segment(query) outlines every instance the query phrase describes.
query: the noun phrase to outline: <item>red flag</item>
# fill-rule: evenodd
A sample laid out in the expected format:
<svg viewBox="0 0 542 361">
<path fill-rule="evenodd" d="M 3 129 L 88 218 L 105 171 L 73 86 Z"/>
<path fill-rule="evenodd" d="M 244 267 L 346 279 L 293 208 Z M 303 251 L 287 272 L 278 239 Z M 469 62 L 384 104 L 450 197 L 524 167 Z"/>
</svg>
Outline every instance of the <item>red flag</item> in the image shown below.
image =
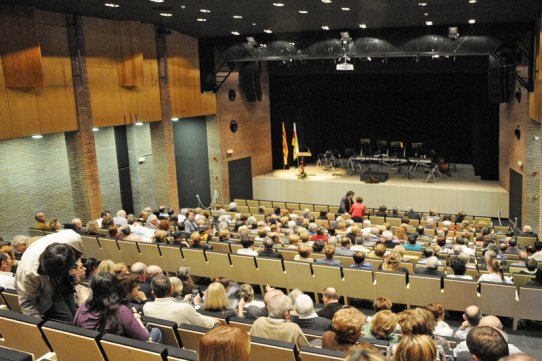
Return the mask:
<svg viewBox="0 0 542 361">
<path fill-rule="evenodd" d="M 286 132 L 284 122 L 282 124 L 282 138 L 283 158 L 283 162 L 284 166 L 287 166 L 288 164 L 288 148 Z"/>
</svg>

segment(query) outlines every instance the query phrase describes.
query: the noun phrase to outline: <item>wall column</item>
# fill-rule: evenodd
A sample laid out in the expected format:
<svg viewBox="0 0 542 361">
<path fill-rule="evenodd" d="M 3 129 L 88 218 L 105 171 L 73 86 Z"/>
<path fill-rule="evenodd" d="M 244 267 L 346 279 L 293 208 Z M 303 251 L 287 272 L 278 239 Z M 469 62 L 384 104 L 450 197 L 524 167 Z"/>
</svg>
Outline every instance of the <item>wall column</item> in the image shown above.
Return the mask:
<svg viewBox="0 0 542 361">
<path fill-rule="evenodd" d="M 68 33 L 76 108 L 79 131 L 65 133 L 65 137 L 72 188 L 75 214 L 85 222 L 91 219 L 98 218 L 102 209 L 102 197 L 101 193 L 94 135 L 92 130 L 93 124 L 87 73 L 84 40 L 82 25 L 79 18 L 72 15 L 67 15 Z"/>
<path fill-rule="evenodd" d="M 156 176 L 159 180 L 155 184 L 156 199 L 159 205 L 165 205 L 179 212 L 179 198 L 178 193 L 173 132 L 173 128 L 171 120 L 171 99 L 168 78 L 167 68 L 166 35 L 156 27 L 156 41 L 159 71 L 159 79 L 162 119 L 162 121 L 150 123 L 150 127 L 152 143 L 153 163 Z"/>
</svg>

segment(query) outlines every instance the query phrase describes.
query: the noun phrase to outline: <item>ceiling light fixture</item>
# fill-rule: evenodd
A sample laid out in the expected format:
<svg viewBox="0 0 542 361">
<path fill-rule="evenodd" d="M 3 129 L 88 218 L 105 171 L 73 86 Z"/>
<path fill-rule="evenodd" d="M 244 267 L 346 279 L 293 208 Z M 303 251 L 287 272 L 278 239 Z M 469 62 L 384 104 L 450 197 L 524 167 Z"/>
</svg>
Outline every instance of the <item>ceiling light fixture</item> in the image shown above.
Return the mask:
<svg viewBox="0 0 542 361">
<path fill-rule="evenodd" d="M 143 123 L 141 122 L 137 122 L 136 121 L 135 126 L 143 126 Z"/>
<path fill-rule="evenodd" d="M 104 5 L 107 7 L 118 8 L 120 5 L 119 4 L 111 3 L 105 3 Z"/>
<path fill-rule="evenodd" d="M 428 17 L 426 16 L 429 16 L 429 14 L 430 13 L 426 12 L 425 11 L 424 16 Z"/>
<path fill-rule="evenodd" d="M 231 35 L 232 34 L 236 36 L 239 36 L 241 34 L 237 31 L 231 31 Z"/>
<path fill-rule="evenodd" d="M 203 18 L 197 18 L 196 20 L 199 22 L 204 22 L 208 20 L 204 18 Z"/>
<path fill-rule="evenodd" d="M 342 7 L 341 10 L 345 11 L 349 11 L 352 10 L 348 7 Z"/>
<path fill-rule="evenodd" d="M 211 10 L 205 9 L 200 9 L 200 12 L 205 13 L 211 13 Z"/>
<path fill-rule="evenodd" d="M 477 0 L 469 0 L 469 4 L 476 4 L 477 2 Z"/>
<path fill-rule="evenodd" d="M 93 128 L 92 129 L 93 132 L 98 132 L 99 130 L 100 129 L 95 127 Z"/>
<path fill-rule="evenodd" d="M 470 24 L 475 24 L 476 22 L 476 20 L 474 19 L 469 19 L 468 22 Z"/>
<path fill-rule="evenodd" d="M 419 2 L 418 5 L 423 7 L 427 6 L 427 2 Z"/>
<path fill-rule="evenodd" d="M 176 122 L 180 119 L 177 117 L 173 117 L 172 120 L 172 122 Z"/>
<path fill-rule="evenodd" d="M 272 4 L 274 5 L 272 6 L 278 7 L 282 7 L 286 4 L 278 2 L 277 2 Z"/>
<path fill-rule="evenodd" d="M 309 12 L 306 10 L 299 10 L 298 13 L 302 14 L 306 14 Z"/>
<path fill-rule="evenodd" d="M 425 22 L 427 26 L 432 26 L 433 24 L 433 22 L 431 21 L 427 21 Z"/>
<path fill-rule="evenodd" d="M 295 46 L 295 42 L 289 42 L 289 45 L 294 46 Z"/>
<path fill-rule="evenodd" d="M 350 36 L 348 32 L 341 32 L 340 35 L 341 35 L 341 39 L 343 43 L 347 43 L 353 39 Z"/>
<path fill-rule="evenodd" d="M 150 0 L 151 2 L 162 3 L 165 1 L 163 0 Z"/>
<path fill-rule="evenodd" d="M 252 23 L 252 26 L 256 26 L 257 24 L 256 23 Z"/>
<path fill-rule="evenodd" d="M 241 19 L 244 17 L 240 15 L 233 15 L 233 18 L 236 19 Z"/>
<path fill-rule="evenodd" d="M 247 40 L 249 45 L 253 46 L 257 46 L 258 44 L 254 37 L 250 36 L 245 38 L 247 39 L 245 40 Z"/>
<path fill-rule="evenodd" d="M 34 135 L 32 135 L 32 139 L 42 139 L 43 137 L 42 135 L 38 134 Z"/>
<path fill-rule="evenodd" d="M 268 29 L 264 29 L 264 32 L 267 33 L 272 33 L 272 30 Z"/>
<path fill-rule="evenodd" d="M 174 14 L 170 13 L 160 13 L 161 16 L 166 17 L 170 17 Z"/>
<path fill-rule="evenodd" d="M 329 30 L 330 29 L 329 26 L 325 25 L 321 27 L 323 30 Z"/>
<path fill-rule="evenodd" d="M 321 0 L 323 3 L 328 4 L 332 3 L 332 0 Z"/>
<path fill-rule="evenodd" d="M 366 29 L 367 27 L 367 25 L 365 24 L 359 24 L 359 27 L 363 29 Z"/>
</svg>

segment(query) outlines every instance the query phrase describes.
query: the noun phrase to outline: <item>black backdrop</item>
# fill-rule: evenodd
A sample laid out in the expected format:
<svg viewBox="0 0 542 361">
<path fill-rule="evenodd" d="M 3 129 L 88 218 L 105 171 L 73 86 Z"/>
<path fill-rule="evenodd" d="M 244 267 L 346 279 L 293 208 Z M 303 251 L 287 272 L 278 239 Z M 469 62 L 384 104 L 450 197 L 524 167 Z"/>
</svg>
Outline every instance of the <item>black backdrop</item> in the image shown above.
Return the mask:
<svg viewBox="0 0 542 361">
<path fill-rule="evenodd" d="M 391 141 L 403 141 L 409 150 L 411 142 L 423 142 L 425 147 L 435 149 L 438 154 L 458 163 L 474 164 L 476 174 L 487 180 L 498 180 L 498 136 L 499 132 L 498 105 L 489 104 L 487 73 L 393 73 L 365 74 L 342 72 L 323 74 L 281 74 L 270 69 L 270 75 L 273 163 L 274 169 L 282 169 L 282 122 L 286 123 L 288 142 L 291 143 L 292 125 L 295 121 L 302 152 L 307 145 L 314 155 L 333 149 L 343 152 L 346 147 L 360 151 L 360 138 L 381 139 Z"/>
</svg>

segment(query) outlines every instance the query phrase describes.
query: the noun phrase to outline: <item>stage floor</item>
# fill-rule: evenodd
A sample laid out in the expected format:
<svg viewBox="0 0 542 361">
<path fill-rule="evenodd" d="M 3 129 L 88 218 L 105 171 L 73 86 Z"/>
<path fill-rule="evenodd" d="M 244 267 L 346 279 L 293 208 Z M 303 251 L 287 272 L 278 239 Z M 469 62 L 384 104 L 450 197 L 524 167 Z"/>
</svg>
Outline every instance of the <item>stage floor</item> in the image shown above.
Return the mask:
<svg viewBox="0 0 542 361">
<path fill-rule="evenodd" d="M 364 198 L 364 202 L 368 207 L 377 208 L 383 204 L 390 208 L 396 206 L 401 209 L 405 209 L 410 206 L 419 211 L 427 211 L 431 209 L 446 213 L 456 213 L 461 210 L 473 215 L 497 217 L 499 210 L 502 217 L 508 217 L 508 192 L 495 181 L 481 181 L 474 173 L 472 165 L 457 164 L 456 171 L 451 171 L 452 176 L 442 175 L 436 183 L 426 183 L 426 169 L 418 169 L 414 179 L 403 178 L 403 173 L 397 173 L 397 169 L 381 167 L 379 171 L 388 173 L 390 178 L 386 183 L 370 184 L 360 181 L 360 171 L 350 175 L 352 170 L 338 169 L 334 172 L 314 165 L 307 165 L 305 169 L 309 177 L 305 180 L 297 179 L 297 169 L 279 170 L 253 178 L 253 193 L 255 199 L 327 204 L 339 204 L 340 199 L 347 191 L 351 190 Z M 361 172 L 365 172 L 367 167 L 363 166 Z M 377 170 L 373 165 L 372 170 Z"/>
</svg>

